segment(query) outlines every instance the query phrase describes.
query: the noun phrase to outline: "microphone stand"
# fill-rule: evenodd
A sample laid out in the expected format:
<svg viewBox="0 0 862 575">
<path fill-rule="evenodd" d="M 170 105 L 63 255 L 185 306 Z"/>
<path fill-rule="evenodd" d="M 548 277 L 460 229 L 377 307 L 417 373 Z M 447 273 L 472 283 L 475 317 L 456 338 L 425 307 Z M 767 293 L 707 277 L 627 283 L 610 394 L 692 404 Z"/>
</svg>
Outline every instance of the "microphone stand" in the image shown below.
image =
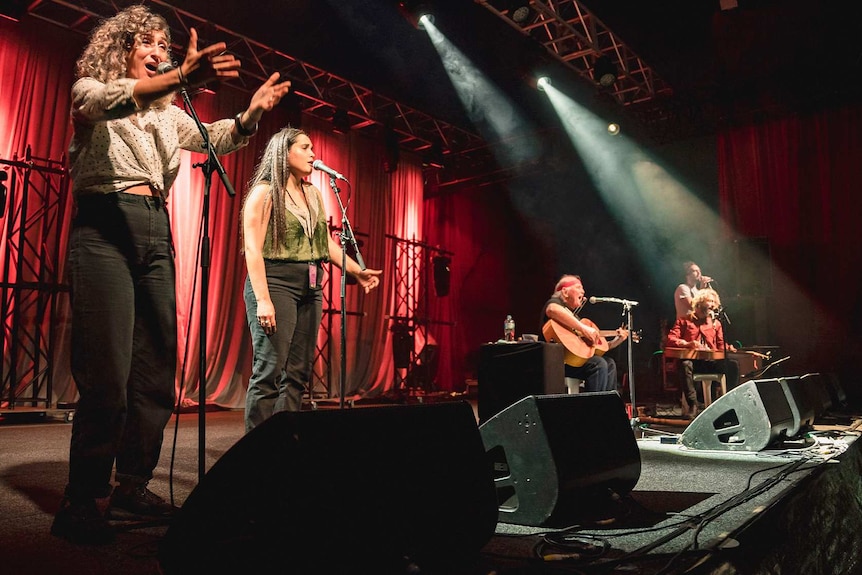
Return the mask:
<svg viewBox="0 0 862 575">
<path fill-rule="evenodd" d="M 209 218 L 210 192 L 213 171 L 217 172 L 229 196 L 234 198 L 235 192 L 231 183 L 213 148 L 207 129 L 200 120 L 193 105 L 189 93 L 185 88 L 180 91 L 186 109 L 195 122 L 203 139 L 203 145 L 207 158 L 204 162 L 192 164 L 194 168 L 201 168 L 204 175 L 204 187 L 201 230 L 201 251 L 200 256 L 201 278 L 199 333 L 199 376 L 198 437 L 199 441 L 198 462 L 199 482 L 205 476 L 206 437 L 205 425 L 206 415 L 206 358 L 207 336 L 207 317 L 210 259 Z"/>
<path fill-rule="evenodd" d="M 724 326 L 730 326 L 731 323 L 723 306 L 720 306 L 716 317 L 722 322 L 723 350 L 724 354 L 723 365 L 723 372 L 726 379 L 727 377 L 729 361 L 733 361 L 728 356 L 728 333 Z M 737 376 L 737 381 L 730 383 L 738 384 L 740 375 L 738 369 L 736 370 Z"/>
<path fill-rule="evenodd" d="M 632 411 L 630 418 L 630 424 L 633 431 L 639 422 L 639 419 L 636 404 L 636 398 L 633 365 L 633 329 L 632 302 L 625 300 L 623 304 L 623 310 L 622 315 L 626 316 L 626 325 L 629 332 L 627 344 L 628 377 L 630 388 L 630 396 Z"/>
<path fill-rule="evenodd" d="M 347 262 L 347 252 L 346 248 L 349 242 L 353 247 L 360 270 L 365 270 L 366 266 L 361 255 L 351 226 L 347 214 L 346 207 L 342 201 L 335 177 L 330 175 L 329 184 L 337 199 L 342 216 L 342 228 L 339 234 L 342 256 L 340 291 L 340 317 L 341 333 L 340 342 L 341 350 L 339 396 L 339 409 L 344 409 L 345 403 L 345 389 L 347 365 L 346 358 L 346 322 L 347 318 L 346 297 Z"/>
</svg>

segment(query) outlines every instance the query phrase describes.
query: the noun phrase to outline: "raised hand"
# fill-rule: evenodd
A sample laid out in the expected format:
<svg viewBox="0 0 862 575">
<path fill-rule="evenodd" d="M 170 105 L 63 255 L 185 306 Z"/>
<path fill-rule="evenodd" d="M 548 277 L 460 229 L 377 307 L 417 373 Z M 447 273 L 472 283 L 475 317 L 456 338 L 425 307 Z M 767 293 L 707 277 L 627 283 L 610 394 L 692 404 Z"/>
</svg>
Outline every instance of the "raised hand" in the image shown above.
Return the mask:
<svg viewBox="0 0 862 575">
<path fill-rule="evenodd" d="M 220 81 L 225 79 L 238 77 L 241 63 L 234 55 L 224 53 L 227 45 L 223 42 L 216 43 L 199 50 L 197 46 L 198 38 L 196 30 L 192 27 L 190 31 L 189 45 L 187 50 L 186 57 L 180 67 L 181 75 L 191 87 L 201 86 L 212 81 Z"/>
<path fill-rule="evenodd" d="M 253 115 L 256 110 L 261 113 L 271 111 L 280 101 L 282 97 L 288 93 L 291 85 L 290 81 L 277 82 L 280 77 L 279 73 L 273 73 L 260 87 L 253 95 L 249 106 L 249 110 Z"/>
</svg>

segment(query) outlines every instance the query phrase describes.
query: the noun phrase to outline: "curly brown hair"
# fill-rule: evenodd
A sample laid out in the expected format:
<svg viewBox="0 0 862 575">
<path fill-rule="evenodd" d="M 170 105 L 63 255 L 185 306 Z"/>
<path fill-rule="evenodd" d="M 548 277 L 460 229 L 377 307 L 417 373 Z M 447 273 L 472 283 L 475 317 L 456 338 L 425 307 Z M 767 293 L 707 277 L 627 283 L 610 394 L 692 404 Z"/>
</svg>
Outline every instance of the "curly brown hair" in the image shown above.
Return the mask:
<svg viewBox="0 0 862 575">
<path fill-rule="evenodd" d="M 171 41 L 169 28 L 165 18 L 150 11 L 148 7 L 139 4 L 128 7 L 112 17 L 102 20 L 90 35 L 90 39 L 76 65 L 76 78 L 91 77 L 105 83 L 126 76 L 128 54 L 145 35 L 157 31 L 163 32 L 166 36 L 169 46 Z"/>
</svg>

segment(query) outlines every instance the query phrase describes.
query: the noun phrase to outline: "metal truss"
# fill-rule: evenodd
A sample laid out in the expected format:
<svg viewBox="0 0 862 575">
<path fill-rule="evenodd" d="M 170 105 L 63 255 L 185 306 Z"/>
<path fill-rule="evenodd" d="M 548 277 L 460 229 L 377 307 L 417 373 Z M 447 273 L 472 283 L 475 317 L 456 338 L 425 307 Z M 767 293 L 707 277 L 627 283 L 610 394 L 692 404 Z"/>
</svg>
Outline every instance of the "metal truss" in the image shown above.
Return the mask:
<svg viewBox="0 0 862 575">
<path fill-rule="evenodd" d="M 350 81 L 309 64 L 253 39 L 190 13 L 161 0 L 150 0 L 167 20 L 172 32 L 172 51 L 179 55 L 184 54 L 190 28 L 197 29 L 202 44 L 225 40 L 229 50 L 243 62 L 239 78 L 231 83 L 246 91 L 252 92 L 275 71 L 292 82 L 292 89 L 303 112 L 328 121 L 346 112 L 349 129 L 378 135 L 390 131 L 396 135 L 399 147 L 404 150 L 419 153 L 441 150 L 455 155 L 462 151 L 483 152 L 485 145 L 480 136 L 416 110 Z M 113 0 L 34 0 L 28 8 L 30 15 L 71 30 L 87 34 L 100 19 L 113 15 L 121 8 Z"/>
<path fill-rule="evenodd" d="M 8 200 L 0 211 L 4 223 L 2 280 L 0 288 L 0 349 L 3 359 L 0 386 L 0 403 L 14 409 L 17 404 L 34 407 L 40 404 L 51 408 L 55 341 L 55 331 L 59 328 L 57 300 L 60 294 L 69 290 L 60 277 L 60 234 L 64 223 L 70 216 L 70 207 L 67 201 L 69 180 L 64 158 L 58 161 L 32 157 L 28 145 L 24 159 L 0 160 L 0 170 L 9 175 L 1 183 L 5 189 L 1 195 Z"/>
<path fill-rule="evenodd" d="M 474 0 L 513 27 L 542 45 L 549 54 L 590 82 L 595 83 L 592 73 L 594 62 L 599 56 L 607 56 L 616 66 L 618 73 L 617 81 L 608 89 L 616 102 L 623 106 L 648 101 L 659 95 L 668 95 L 671 91 L 669 86 L 632 50 L 578 0 L 524 0 L 516 3 L 511 0 Z M 522 9 L 515 21 L 515 10 L 518 8 Z"/>
<path fill-rule="evenodd" d="M 410 240 L 387 235 L 395 244 L 395 258 L 394 297 L 390 329 L 393 333 L 393 349 L 395 373 L 394 391 L 399 394 L 416 395 L 434 391 L 434 374 L 429 363 L 430 358 L 425 353 L 428 342 L 428 326 L 433 325 L 453 325 L 428 317 L 428 302 L 431 288 L 432 256 L 451 256 L 452 253 L 416 240 Z M 421 346 L 417 346 L 417 332 L 420 337 Z"/>
</svg>

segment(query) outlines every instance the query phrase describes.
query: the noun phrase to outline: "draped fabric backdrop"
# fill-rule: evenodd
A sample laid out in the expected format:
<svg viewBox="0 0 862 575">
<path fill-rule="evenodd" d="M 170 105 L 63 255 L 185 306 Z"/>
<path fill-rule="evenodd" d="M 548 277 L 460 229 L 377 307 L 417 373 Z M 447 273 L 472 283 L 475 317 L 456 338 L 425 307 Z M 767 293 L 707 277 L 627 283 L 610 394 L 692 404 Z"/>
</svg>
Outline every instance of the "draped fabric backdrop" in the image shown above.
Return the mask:
<svg viewBox="0 0 862 575">
<path fill-rule="evenodd" d="M 860 322 L 860 259 L 858 223 L 862 204 L 855 196 L 862 157 L 862 109 L 858 106 L 724 130 L 718 137 L 721 217 L 735 238 L 759 239 L 768 252 L 762 261 L 738 252 L 738 267 L 748 266 L 761 277 L 771 339 L 792 357 L 789 372 L 828 370 L 855 373 L 862 346 L 854 328 Z M 427 316 L 437 321 L 428 329 L 440 345 L 438 388 L 461 389 L 465 379 L 475 375 L 475 360 L 480 344 L 500 337 L 502 318 L 524 300 L 525 290 L 554 278 L 523 278 L 511 273 L 513 258 L 525 256 L 508 228 L 520 217 L 488 187 L 424 200 L 420 160 L 402 152 L 397 171 L 384 172 L 385 145 L 353 134 L 337 135 L 327 127 L 304 117 L 303 124 L 314 142 L 317 156 L 346 175 L 354 185 L 339 184 L 344 202 L 350 197 L 349 216 L 369 267 L 385 269 L 382 288 L 368 295 L 349 285 L 346 304 L 348 312 L 346 394 L 378 395 L 393 387 L 395 375 L 388 315 L 404 315 L 409 310 L 394 308 L 402 300 L 395 291 L 395 238 L 420 241 L 453 252 L 450 295 L 442 298 L 429 293 Z M 29 144 L 34 156 L 58 160 L 65 155 L 70 136 L 69 97 L 74 61 L 85 43 L 83 37 L 26 16 L 20 25 L 0 18 L 0 159 L 20 158 Z M 244 188 L 268 136 L 287 123 L 288 113 L 280 109 L 267 116 L 248 148 L 221 158 L 238 194 L 230 199 L 216 178 L 210 196 L 212 250 L 206 359 L 207 401 L 229 406 L 241 406 L 251 361 L 241 293 L 245 272 L 239 248 L 239 215 Z M 199 326 L 197 261 L 203 184 L 201 171 L 192 167 L 202 156 L 186 153 L 181 173 L 171 193 L 170 206 L 177 248 L 179 325 L 183 371 L 177 382 L 190 401 L 197 401 Z M 62 292 L 56 317 L 58 338 L 54 360 L 54 400 L 74 401 L 75 389 L 68 372 L 68 297 Z M 246 105 L 248 96 L 226 87 L 215 96 L 197 96 L 195 105 L 204 120 L 231 116 Z M 333 328 L 320 336 L 329 338 L 331 378 L 327 382 L 334 396 L 340 388 L 340 318 L 327 314 Z M 337 227 L 342 221 L 327 178 L 317 171 L 310 178 L 325 194 L 329 216 Z M 517 313 L 518 333 L 534 331 L 536 318 Z M 333 273 L 334 291 L 328 310 L 337 315 L 340 274 Z M 7 218 L 3 218 L 1 242 L 5 244 Z M 64 278 L 64 261 L 52 262 Z M 62 230 L 61 254 L 65 252 L 66 228 Z"/>
<path fill-rule="evenodd" d="M 347 286 L 346 309 L 356 313 L 347 318 L 347 363 L 345 393 L 381 394 L 394 384 L 389 324 L 386 315 L 392 313 L 394 268 L 391 241 L 386 236 L 422 238 L 422 176 L 419 158 L 402 153 L 395 173 L 384 172 L 385 145 L 353 134 L 341 135 L 305 116 L 301 122 L 314 143 L 316 156 L 346 175 L 353 186 L 340 182 L 342 200 L 349 203 L 348 215 L 354 231 L 364 240 L 361 252 L 368 266 L 385 270 L 381 287 L 366 296 L 356 285 Z M 28 144 L 34 156 L 59 160 L 66 152 L 71 133 L 69 111 L 74 62 L 85 41 L 83 37 L 27 17 L 18 24 L 0 18 L 0 134 L 0 158 L 22 157 Z M 211 262 L 206 341 L 206 401 L 229 407 L 242 407 L 251 363 L 251 352 L 241 293 L 246 270 L 240 250 L 240 212 L 246 184 L 269 136 L 288 123 L 288 112 L 278 109 L 264 117 L 259 133 L 244 150 L 220 158 L 237 194 L 231 198 L 215 175 L 209 195 Z M 200 245 L 204 182 L 203 172 L 192 165 L 205 159 L 201 154 L 184 152 L 181 171 L 168 200 L 177 252 L 177 291 L 180 355 L 179 387 L 189 402 L 198 402 L 200 326 Z M 55 354 L 54 401 L 75 401 L 76 391 L 68 370 L 68 296 L 62 295 L 57 316 L 59 335 Z M 246 106 L 250 96 L 225 86 L 217 95 L 200 94 L 193 99 L 197 111 L 203 122 L 231 116 Z M 333 396 L 340 391 L 340 321 L 336 315 L 329 343 L 333 378 L 327 383 Z M 310 179 L 322 190 L 329 215 L 336 226 L 341 225 L 341 213 L 326 176 L 316 171 Z M 337 314 L 341 308 L 339 300 L 340 273 L 333 267 L 334 301 L 329 303 L 329 312 Z M 69 216 L 60 222 L 61 254 L 66 254 Z M 5 217 L 0 255 L 5 254 Z M 66 272 L 62 262 L 56 262 L 61 278 Z"/>
<path fill-rule="evenodd" d="M 727 130 L 718 136 L 721 217 L 740 238 L 764 238 L 768 249 L 769 261 L 754 257 L 755 273 L 763 275 L 764 295 L 774 341 L 781 345 L 781 355 L 791 355 L 788 372 L 833 371 L 858 379 L 858 365 L 862 344 L 857 327 L 862 319 L 860 292 L 862 261 L 859 223 L 862 219 L 862 203 L 859 199 L 860 175 L 862 168 L 862 109 L 858 105 L 814 114 L 796 116 Z"/>
</svg>

